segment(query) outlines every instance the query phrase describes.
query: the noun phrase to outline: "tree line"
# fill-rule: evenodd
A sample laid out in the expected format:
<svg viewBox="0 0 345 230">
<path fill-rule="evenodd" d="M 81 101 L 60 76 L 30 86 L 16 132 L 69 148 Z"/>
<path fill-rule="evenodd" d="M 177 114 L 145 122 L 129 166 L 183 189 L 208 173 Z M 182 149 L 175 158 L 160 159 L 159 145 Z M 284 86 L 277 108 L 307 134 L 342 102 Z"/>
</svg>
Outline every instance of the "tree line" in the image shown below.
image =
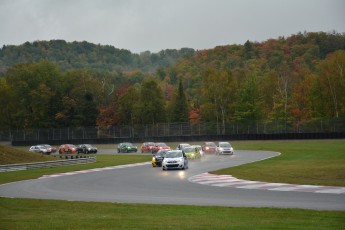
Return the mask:
<svg viewBox="0 0 345 230">
<path fill-rule="evenodd" d="M 109 45 L 93 44 L 85 41 L 79 42 L 67 42 L 63 40 L 51 40 L 49 41 L 41 41 L 27 42 L 19 46 L 9 45 L 4 45 L 0 50 L 0 74 L 5 72 L 8 68 L 18 63 L 27 62 L 38 62 L 42 59 L 48 60 L 55 63 L 61 70 L 68 70 L 85 68 L 86 69 L 92 69 L 102 71 L 114 71 L 119 72 L 135 70 L 139 69 L 144 72 L 153 72 L 159 67 L 166 67 L 171 66 L 175 63 L 177 59 L 194 54 L 194 49 L 188 48 L 183 48 L 178 50 L 174 49 L 170 49 L 162 50 L 156 54 L 149 51 L 142 52 L 139 54 L 132 53 L 128 50 L 124 49 L 119 49 Z"/>
<path fill-rule="evenodd" d="M 345 117 L 345 35 L 337 33 L 297 33 L 287 38 L 282 37 L 261 42 L 248 41 L 242 45 L 234 45 L 220 46 L 213 49 L 191 52 L 175 59 L 175 65 L 157 65 L 154 70 L 146 71 L 139 68 L 111 70 L 85 67 L 65 69 L 59 63 L 42 57 L 41 61 L 27 62 L 19 62 L 7 68 L 0 79 L 0 129 L 22 129 L 91 126 L 108 127 L 119 125 L 152 124 L 168 122 L 191 122 L 196 123 L 205 121 L 218 122 L 224 130 L 227 123 L 234 121 L 241 122 L 271 120 L 288 122 L 296 128 L 315 119 Z M 61 59 L 68 60 L 68 55 Z M 2 59 L 3 64 L 8 59 Z"/>
</svg>

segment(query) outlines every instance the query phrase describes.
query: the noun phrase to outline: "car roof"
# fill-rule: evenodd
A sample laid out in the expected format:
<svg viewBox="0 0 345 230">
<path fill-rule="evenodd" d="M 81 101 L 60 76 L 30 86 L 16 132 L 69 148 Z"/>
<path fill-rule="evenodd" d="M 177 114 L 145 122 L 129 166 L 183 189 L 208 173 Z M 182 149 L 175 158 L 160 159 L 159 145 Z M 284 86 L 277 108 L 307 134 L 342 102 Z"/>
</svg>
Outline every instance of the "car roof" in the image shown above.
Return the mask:
<svg viewBox="0 0 345 230">
<path fill-rule="evenodd" d="M 182 150 L 174 149 L 173 150 L 169 150 L 166 152 L 181 152 L 182 154 Z"/>
<path fill-rule="evenodd" d="M 205 142 L 205 145 L 213 144 L 212 145 L 216 143 L 213 142 Z"/>
<path fill-rule="evenodd" d="M 195 147 L 191 146 L 187 146 L 182 150 L 187 151 L 185 150 L 190 150 L 194 151 Z"/>
<path fill-rule="evenodd" d="M 164 149 L 160 150 L 158 150 L 156 154 L 156 155 L 159 154 L 165 153 L 165 154 L 170 150 Z"/>
</svg>

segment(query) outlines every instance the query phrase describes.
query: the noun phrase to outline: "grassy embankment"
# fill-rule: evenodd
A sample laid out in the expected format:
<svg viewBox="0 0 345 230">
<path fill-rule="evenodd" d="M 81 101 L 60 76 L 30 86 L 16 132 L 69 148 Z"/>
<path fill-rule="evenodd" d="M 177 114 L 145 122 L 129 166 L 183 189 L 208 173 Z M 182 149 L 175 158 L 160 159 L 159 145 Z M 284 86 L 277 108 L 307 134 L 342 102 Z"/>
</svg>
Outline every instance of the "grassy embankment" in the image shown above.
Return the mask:
<svg viewBox="0 0 345 230">
<path fill-rule="evenodd" d="M 56 160 L 56 158 L 51 156 L 27 151 L 7 146 L 3 145 L 0 145 L 0 165 L 9 164 L 14 164 L 27 163 L 34 162 L 51 161 Z"/>
<path fill-rule="evenodd" d="M 0 173 L 0 184 L 16 181 L 39 178 L 40 176 L 45 175 L 81 170 L 89 169 L 94 168 L 98 168 L 142 162 L 149 161 L 152 157 L 149 155 L 128 155 L 122 154 L 110 155 L 88 154 L 88 156 L 97 156 L 97 162 L 89 164 L 66 166 L 59 167 L 38 169 L 21 171 L 8 172 L 4 172 Z M 52 160 L 59 160 L 61 159 L 50 156 L 34 153 L 19 149 L 0 145 L 0 156 L 4 156 L 4 158 L 0 160 L 0 164 L 9 164 L 9 159 L 11 159 L 10 163 L 16 162 L 21 163 L 36 162 Z"/>
</svg>

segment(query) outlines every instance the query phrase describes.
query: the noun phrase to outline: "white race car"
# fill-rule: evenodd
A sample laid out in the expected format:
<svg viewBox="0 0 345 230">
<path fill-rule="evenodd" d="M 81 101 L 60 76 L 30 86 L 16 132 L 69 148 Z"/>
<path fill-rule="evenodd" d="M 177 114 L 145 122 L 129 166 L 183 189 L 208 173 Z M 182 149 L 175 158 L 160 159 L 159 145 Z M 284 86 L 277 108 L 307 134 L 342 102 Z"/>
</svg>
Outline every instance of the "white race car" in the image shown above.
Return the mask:
<svg viewBox="0 0 345 230">
<path fill-rule="evenodd" d="M 186 155 L 184 154 L 182 150 L 171 150 L 167 152 L 162 163 L 162 170 L 173 169 L 187 169 L 188 167 L 188 159 Z"/>
<path fill-rule="evenodd" d="M 232 155 L 234 154 L 234 150 L 230 143 L 228 142 L 219 142 L 217 146 L 216 153 L 219 154 L 228 154 Z"/>
</svg>

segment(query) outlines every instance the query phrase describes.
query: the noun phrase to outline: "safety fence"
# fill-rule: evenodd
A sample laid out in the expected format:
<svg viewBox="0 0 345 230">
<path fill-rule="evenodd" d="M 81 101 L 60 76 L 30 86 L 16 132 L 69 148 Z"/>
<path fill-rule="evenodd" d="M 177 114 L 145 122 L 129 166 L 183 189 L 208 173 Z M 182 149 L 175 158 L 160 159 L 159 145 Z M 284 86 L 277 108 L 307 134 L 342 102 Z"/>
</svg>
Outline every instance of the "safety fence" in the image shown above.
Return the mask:
<svg viewBox="0 0 345 230">
<path fill-rule="evenodd" d="M 43 162 L 28 163 L 20 164 L 14 164 L 0 165 L 0 172 L 18 171 L 23 170 L 35 169 L 44 168 L 48 168 L 62 166 L 75 165 L 80 164 L 84 164 L 96 162 L 97 158 L 95 157 L 83 157 L 67 156 L 70 159 L 66 160 L 49 161 Z M 58 157 L 64 157 L 66 156 L 56 155 Z"/>
<path fill-rule="evenodd" d="M 333 119 L 316 119 L 311 121 L 298 123 L 290 121 L 264 121 L 242 122 L 228 122 L 224 124 L 218 122 L 184 123 L 163 123 L 144 125 L 119 125 L 107 128 L 95 127 L 78 127 L 46 129 L 7 130 L 0 131 L 0 141 L 40 141 L 41 143 L 62 140 L 75 140 L 79 139 L 84 140 L 123 138 L 136 138 L 143 139 L 159 137 L 190 136 L 233 135 L 240 135 L 275 134 L 286 133 L 290 134 L 299 133 L 341 133 L 345 132 L 345 118 L 335 118 Z"/>
</svg>

